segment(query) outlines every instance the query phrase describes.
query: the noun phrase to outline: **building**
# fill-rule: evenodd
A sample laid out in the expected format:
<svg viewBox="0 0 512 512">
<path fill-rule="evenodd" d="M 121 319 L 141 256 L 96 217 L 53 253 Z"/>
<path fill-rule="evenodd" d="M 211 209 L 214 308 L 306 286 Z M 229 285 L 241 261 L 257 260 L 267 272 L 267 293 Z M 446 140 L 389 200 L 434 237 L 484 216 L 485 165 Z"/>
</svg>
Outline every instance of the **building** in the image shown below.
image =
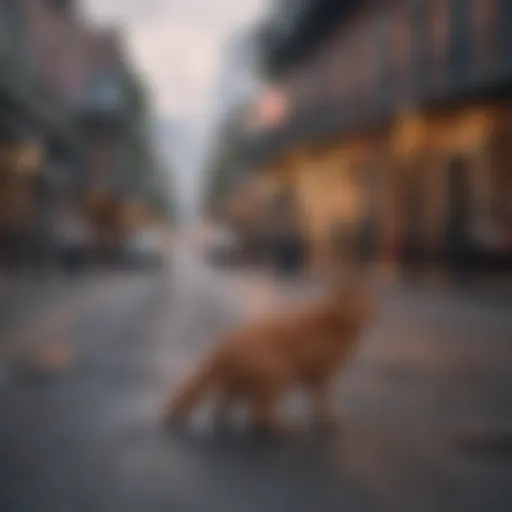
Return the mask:
<svg viewBox="0 0 512 512">
<path fill-rule="evenodd" d="M 155 168 L 151 138 L 151 114 L 144 85 L 126 57 L 121 36 L 116 29 L 100 29 L 89 23 L 82 14 L 79 2 L 72 0 L 7 0 L 0 3 L 0 149 L 0 254 L 12 262 L 28 266 L 40 262 L 49 262 L 57 249 L 55 227 L 60 216 L 65 208 L 85 209 L 90 221 L 95 224 L 98 240 L 119 241 L 142 219 L 132 213 L 151 210 L 154 199 Z"/>
<path fill-rule="evenodd" d="M 227 40 L 223 54 L 223 63 L 219 75 L 215 94 L 215 116 L 219 122 L 230 116 L 231 112 L 246 104 L 257 92 L 261 84 L 260 78 L 257 67 L 257 35 L 252 28 L 235 33 Z"/>
<path fill-rule="evenodd" d="M 60 33 L 51 22 L 61 18 L 61 12 L 50 2 L 33 2 L 25 1 L 3 1 L 0 7 L 0 51 L 2 63 L 0 74 L 0 108 L 1 112 L 0 149 L 3 155 L 0 172 L 1 217 L 0 222 L 1 253 L 11 261 L 33 266 L 48 259 L 55 211 L 54 206 L 66 173 L 63 168 L 77 156 L 77 146 L 72 121 L 68 115 L 58 90 L 53 87 L 49 66 L 43 64 L 58 56 L 49 49 L 51 37 Z"/>
<path fill-rule="evenodd" d="M 84 93 L 74 102 L 74 111 L 85 155 L 81 186 L 89 217 L 95 228 L 98 241 L 106 250 L 115 249 L 129 232 L 137 227 L 131 223 L 135 218 L 131 211 L 143 212 L 150 208 L 151 183 L 155 172 L 152 143 L 151 119 L 146 90 L 139 76 L 131 66 L 125 54 L 121 35 L 116 28 L 91 31 L 88 47 L 89 67 Z M 137 215 L 137 226 L 142 220 L 141 216 Z"/>
<path fill-rule="evenodd" d="M 276 127 L 264 129 L 244 140 L 244 156 L 261 177 L 293 192 L 299 208 L 301 225 L 309 243 L 312 264 L 321 266 L 332 259 L 334 239 L 358 240 L 366 255 L 390 261 L 441 262 L 459 266 L 469 262 L 469 256 L 487 253 L 510 260 L 510 237 L 512 225 L 512 172 L 510 168 L 512 133 L 512 4 L 507 0 L 440 0 L 332 1 L 324 0 L 317 2 L 284 2 L 270 13 L 262 46 L 269 80 L 284 91 L 292 108 L 287 121 Z M 494 232 L 494 243 L 483 240 Z"/>
<path fill-rule="evenodd" d="M 226 200 L 226 196 L 239 180 L 238 176 L 242 170 L 243 163 L 237 157 L 238 141 L 248 122 L 253 106 L 254 99 L 258 96 L 261 86 L 261 78 L 258 72 L 258 51 L 257 40 L 258 34 L 253 26 L 248 29 L 232 34 L 227 41 L 223 54 L 223 62 L 214 92 L 212 117 L 209 166 L 208 170 L 208 183 L 206 193 L 206 209 L 212 212 L 218 212 L 218 205 Z"/>
</svg>

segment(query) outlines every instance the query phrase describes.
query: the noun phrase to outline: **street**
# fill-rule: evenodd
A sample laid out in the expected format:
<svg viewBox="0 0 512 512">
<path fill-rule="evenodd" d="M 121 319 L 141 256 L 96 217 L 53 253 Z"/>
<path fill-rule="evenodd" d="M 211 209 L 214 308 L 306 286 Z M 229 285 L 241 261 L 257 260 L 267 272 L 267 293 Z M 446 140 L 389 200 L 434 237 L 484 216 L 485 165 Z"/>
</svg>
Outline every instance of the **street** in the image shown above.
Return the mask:
<svg viewBox="0 0 512 512">
<path fill-rule="evenodd" d="M 506 300 L 467 299 L 456 293 L 392 286 L 382 290 L 382 310 L 377 324 L 365 335 L 358 357 L 339 380 L 338 405 L 342 421 L 339 433 L 325 434 L 308 429 L 302 399 L 291 397 L 285 411 L 304 426 L 303 432 L 288 439 L 264 440 L 241 432 L 219 435 L 208 429 L 209 416 L 207 406 L 196 418 L 185 436 L 166 431 L 160 423 L 161 408 L 169 391 L 190 371 L 223 330 L 253 317 L 286 306 L 291 293 L 281 293 L 279 285 L 219 272 L 208 267 L 186 243 L 179 244 L 170 258 L 170 269 L 162 273 L 120 273 L 92 278 L 73 291 L 73 299 L 58 297 L 45 313 L 34 314 L 4 336 L 4 345 L 22 339 L 34 342 L 58 339 L 72 346 L 76 357 L 67 369 L 35 379 L 11 371 L 0 383 L 0 511 L 206 511 L 210 512 L 269 511 L 512 511 L 512 320 Z"/>
</svg>

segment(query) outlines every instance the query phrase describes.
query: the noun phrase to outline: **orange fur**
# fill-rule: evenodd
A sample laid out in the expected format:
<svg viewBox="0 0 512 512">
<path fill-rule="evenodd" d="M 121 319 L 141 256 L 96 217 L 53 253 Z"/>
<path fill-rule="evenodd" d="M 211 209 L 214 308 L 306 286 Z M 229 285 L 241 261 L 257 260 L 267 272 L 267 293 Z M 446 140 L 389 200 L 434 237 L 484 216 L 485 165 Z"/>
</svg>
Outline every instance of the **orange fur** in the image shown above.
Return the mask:
<svg viewBox="0 0 512 512">
<path fill-rule="evenodd" d="M 165 415 L 168 421 L 185 421 L 197 404 L 208 394 L 215 393 L 219 396 L 218 409 L 219 419 L 225 420 L 234 404 L 241 401 L 249 405 L 251 421 L 254 426 L 274 429 L 283 426 L 277 415 L 277 407 L 284 394 L 299 385 L 311 393 L 315 417 L 321 420 L 330 420 L 334 417 L 330 396 L 330 391 L 334 377 L 352 355 L 363 327 L 369 322 L 373 307 L 370 297 L 358 287 L 352 287 L 343 294 L 334 294 L 327 299 L 311 305 L 304 310 L 265 321 L 226 335 L 211 355 L 202 365 L 198 372 L 185 382 L 169 405 Z"/>
</svg>

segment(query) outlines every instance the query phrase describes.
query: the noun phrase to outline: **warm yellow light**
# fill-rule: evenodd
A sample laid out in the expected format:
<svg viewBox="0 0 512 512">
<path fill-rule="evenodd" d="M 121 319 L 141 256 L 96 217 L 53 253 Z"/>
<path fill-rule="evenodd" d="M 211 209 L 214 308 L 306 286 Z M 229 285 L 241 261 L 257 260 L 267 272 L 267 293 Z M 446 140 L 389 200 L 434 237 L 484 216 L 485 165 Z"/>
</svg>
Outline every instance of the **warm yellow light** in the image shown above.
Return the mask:
<svg viewBox="0 0 512 512">
<path fill-rule="evenodd" d="M 123 210 L 123 218 L 125 226 L 129 228 L 134 228 L 141 225 L 145 221 L 146 217 L 146 210 L 143 204 L 135 201 L 130 201 L 125 204 Z"/>
<path fill-rule="evenodd" d="M 401 119 L 395 131 L 394 144 L 395 150 L 399 155 L 406 156 L 420 149 L 424 141 L 425 129 L 424 123 L 422 119 L 416 115 L 410 114 Z"/>
<path fill-rule="evenodd" d="M 39 169 L 43 159 L 43 153 L 40 147 L 36 145 L 22 145 L 19 149 L 15 150 L 14 165 L 16 171 L 25 174 L 35 174 Z"/>
<path fill-rule="evenodd" d="M 456 145 L 461 149 L 471 149 L 478 146 L 490 133 L 490 117 L 484 112 L 480 112 L 472 112 L 460 119 L 458 129 L 455 134 Z"/>
</svg>

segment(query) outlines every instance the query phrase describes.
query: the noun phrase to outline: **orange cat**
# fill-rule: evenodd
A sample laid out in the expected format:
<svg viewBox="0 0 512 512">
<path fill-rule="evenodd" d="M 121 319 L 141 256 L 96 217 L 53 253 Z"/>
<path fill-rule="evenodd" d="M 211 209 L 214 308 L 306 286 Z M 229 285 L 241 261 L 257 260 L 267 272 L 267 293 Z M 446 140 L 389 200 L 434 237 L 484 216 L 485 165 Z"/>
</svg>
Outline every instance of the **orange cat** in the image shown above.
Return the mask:
<svg viewBox="0 0 512 512">
<path fill-rule="evenodd" d="M 353 354 L 363 328 L 373 316 L 374 304 L 370 296 L 358 286 L 352 286 L 342 294 L 337 293 L 300 311 L 254 325 L 226 335 L 211 356 L 204 361 L 198 372 L 185 382 L 166 409 L 166 420 L 170 422 L 184 422 L 200 400 L 210 393 L 218 395 L 218 420 L 225 421 L 234 404 L 241 402 L 248 404 L 252 425 L 258 428 L 279 429 L 284 426 L 278 416 L 277 407 L 282 397 L 296 386 L 302 386 L 312 394 L 314 416 L 321 421 L 329 421 L 335 417 L 331 401 L 331 389 L 334 377 Z"/>
</svg>

